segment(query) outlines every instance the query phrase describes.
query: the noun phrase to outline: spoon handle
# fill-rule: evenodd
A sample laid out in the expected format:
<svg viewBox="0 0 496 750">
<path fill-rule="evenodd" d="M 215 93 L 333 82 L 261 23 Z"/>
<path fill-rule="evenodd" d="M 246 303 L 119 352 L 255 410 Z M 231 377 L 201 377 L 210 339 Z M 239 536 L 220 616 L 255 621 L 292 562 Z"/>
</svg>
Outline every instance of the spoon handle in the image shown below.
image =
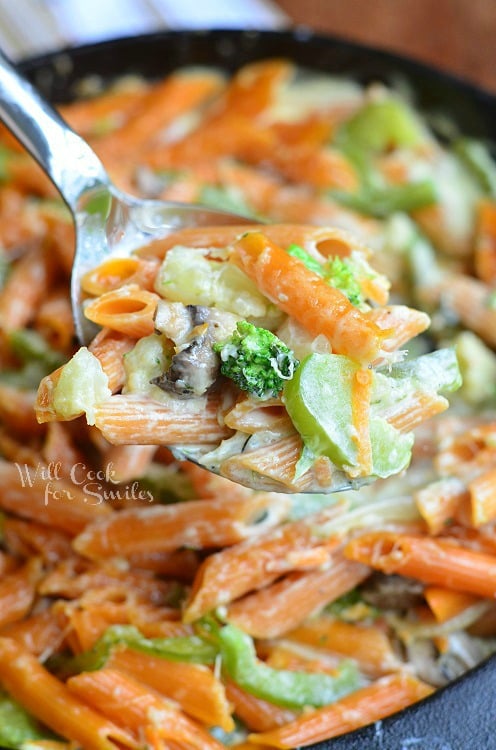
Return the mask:
<svg viewBox="0 0 496 750">
<path fill-rule="evenodd" d="M 78 200 L 87 190 L 99 186 L 109 186 L 109 179 L 101 162 L 92 150 L 65 122 L 47 101 L 43 99 L 31 83 L 24 78 L 0 50 L 0 118 L 21 143 L 39 163 L 55 185 L 70 208 L 75 211 L 78 204 Z"/>
</svg>

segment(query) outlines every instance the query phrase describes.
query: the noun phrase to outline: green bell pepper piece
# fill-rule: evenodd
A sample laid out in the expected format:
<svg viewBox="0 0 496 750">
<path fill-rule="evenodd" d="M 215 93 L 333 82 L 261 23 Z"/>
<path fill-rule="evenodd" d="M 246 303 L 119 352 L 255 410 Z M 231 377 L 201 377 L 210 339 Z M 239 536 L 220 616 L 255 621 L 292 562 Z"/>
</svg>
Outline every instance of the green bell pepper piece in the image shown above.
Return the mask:
<svg viewBox="0 0 496 750">
<path fill-rule="evenodd" d="M 337 144 L 344 143 L 351 143 L 356 147 L 366 151 L 381 152 L 391 148 L 414 146 L 422 140 L 423 135 L 421 126 L 411 109 L 404 102 L 392 97 L 377 101 L 372 101 L 360 109 L 357 113 L 344 123 L 338 132 L 336 139 Z"/>
<path fill-rule="evenodd" d="M 83 671 L 93 671 L 103 667 L 115 647 L 124 647 L 171 661 L 205 664 L 213 664 L 219 651 L 214 644 L 207 642 L 198 636 L 191 636 L 164 638 L 145 638 L 136 627 L 127 625 L 115 625 L 109 627 L 90 650 L 71 657 L 54 657 L 50 664 L 51 668 L 65 676 Z"/>
<path fill-rule="evenodd" d="M 414 433 L 401 433 L 391 425 L 383 418 L 371 416 L 370 421 L 370 435 L 372 454 L 373 475 L 380 478 L 386 478 L 407 468 L 410 463 L 414 441 Z"/>
<path fill-rule="evenodd" d="M 468 138 L 461 138 L 453 144 L 453 149 L 456 154 L 468 168 L 477 181 L 484 192 L 492 198 L 496 198 L 496 164 L 488 148 L 483 142 L 476 139 Z"/>
<path fill-rule="evenodd" d="M 286 382 L 284 388 L 284 402 L 289 415 L 307 448 L 316 456 L 326 455 L 339 467 L 356 465 L 357 457 L 357 446 L 353 439 L 352 424 L 352 389 L 353 379 L 360 366 L 347 357 L 339 354 L 311 354 L 301 362 L 292 379 Z"/>
<path fill-rule="evenodd" d="M 353 432 L 352 388 L 354 376 L 360 366 L 343 355 L 313 353 L 304 359 L 292 379 L 284 385 L 284 402 L 288 413 L 296 429 L 302 437 L 305 448 L 297 468 L 300 475 L 308 468 L 313 456 L 327 455 L 335 465 L 344 470 L 357 465 L 357 447 Z M 372 453 L 372 476 L 384 478 L 401 471 L 409 465 L 414 438 L 412 434 L 399 432 L 382 417 L 387 408 L 409 398 L 416 390 L 428 393 L 449 392 L 457 390 L 462 382 L 455 352 L 451 349 L 443 349 L 392 366 L 383 372 L 374 372 L 371 401 L 370 434 Z"/>
<path fill-rule="evenodd" d="M 252 639 L 237 627 L 227 624 L 219 630 L 218 637 L 222 661 L 222 668 L 232 680 L 247 692 L 277 705 L 290 708 L 303 708 L 308 705 L 316 707 L 329 704 L 356 690 L 363 684 L 357 668 L 351 661 L 343 661 L 338 668 L 335 677 L 327 674 L 275 669 L 263 663 L 257 658 Z"/>
<path fill-rule="evenodd" d="M 366 185 L 359 191 L 355 193 L 342 191 L 332 190 L 328 193 L 330 197 L 343 206 L 359 213 L 379 218 L 384 218 L 396 212 L 411 212 L 436 202 L 437 198 L 437 193 L 435 185 L 431 180 L 423 180 L 407 184 L 390 186 Z"/>
<path fill-rule="evenodd" d="M 63 355 L 52 348 L 47 343 L 36 331 L 29 329 L 18 329 L 9 334 L 9 343 L 13 352 L 23 364 L 18 369 L 6 369 L 0 372 L 0 382 L 29 390 L 33 390 L 37 388 L 41 379 L 64 363 L 65 359 Z"/>
<path fill-rule="evenodd" d="M 320 263 L 314 258 L 302 247 L 296 244 L 291 244 L 286 250 L 289 255 L 299 260 L 310 270 L 322 277 L 324 277 L 324 270 L 322 264 Z"/>
<path fill-rule="evenodd" d="M 44 740 L 50 740 L 57 739 L 55 735 L 45 728 L 34 718 L 19 704 L 13 699 L 5 693 L 1 691 L 0 696 L 0 745 L 5 748 L 19 748 L 29 741 Z"/>
</svg>

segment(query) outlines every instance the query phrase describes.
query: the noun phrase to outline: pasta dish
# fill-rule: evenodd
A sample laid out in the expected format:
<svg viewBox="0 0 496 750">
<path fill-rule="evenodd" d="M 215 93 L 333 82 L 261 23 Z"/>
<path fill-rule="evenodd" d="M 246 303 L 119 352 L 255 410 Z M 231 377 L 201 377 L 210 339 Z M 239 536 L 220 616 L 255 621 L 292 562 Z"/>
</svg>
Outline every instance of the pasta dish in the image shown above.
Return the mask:
<svg viewBox="0 0 496 750">
<path fill-rule="evenodd" d="M 496 168 L 484 143 L 456 134 L 442 140 L 408 96 L 378 84 L 366 88 L 348 79 L 298 70 L 288 60 L 266 60 L 245 66 L 230 78 L 215 69 L 184 68 L 153 84 L 130 76 L 61 107 L 62 116 L 93 145 L 119 188 L 146 197 L 202 203 L 253 218 L 253 225 L 179 230 L 125 258 L 109 258 L 83 277 L 85 316 L 101 328 L 87 348 L 76 346 L 68 287 L 74 249 L 73 227 L 68 213 L 46 178 L 6 131 L 0 133 L 0 329 L 0 512 L 0 746 L 28 750 L 112 750 L 126 748 L 205 750 L 300 747 L 352 731 L 426 698 L 496 650 Z"/>
</svg>

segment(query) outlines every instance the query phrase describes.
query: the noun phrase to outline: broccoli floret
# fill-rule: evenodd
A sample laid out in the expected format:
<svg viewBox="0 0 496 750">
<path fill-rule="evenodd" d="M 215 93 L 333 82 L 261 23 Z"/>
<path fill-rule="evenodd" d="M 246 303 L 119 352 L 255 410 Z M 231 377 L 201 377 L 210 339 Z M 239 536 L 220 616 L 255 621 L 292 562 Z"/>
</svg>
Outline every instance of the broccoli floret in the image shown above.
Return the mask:
<svg viewBox="0 0 496 750">
<path fill-rule="evenodd" d="M 358 306 L 362 304 L 364 300 L 360 284 L 356 277 L 352 263 L 339 257 L 335 257 L 326 265 L 325 274 L 328 283 L 345 294 L 352 304 Z"/>
<path fill-rule="evenodd" d="M 324 270 L 322 265 L 305 250 L 300 246 L 296 244 L 291 244 L 287 249 L 288 254 L 299 260 L 310 270 L 322 277 L 324 276 Z"/>
<path fill-rule="evenodd" d="M 300 260 L 307 268 L 325 279 L 328 284 L 342 291 L 353 305 L 359 306 L 363 304 L 364 300 L 359 281 L 357 279 L 357 272 L 353 265 L 352 261 L 346 259 L 342 259 L 337 256 L 330 260 L 324 265 L 320 263 L 301 247 L 295 244 L 291 244 L 287 249 L 288 254 Z"/>
<path fill-rule="evenodd" d="M 277 396 L 283 387 L 283 381 L 291 379 L 299 363 L 290 349 L 276 336 L 266 329 L 257 327 L 246 321 L 237 322 L 237 330 L 233 332 L 230 339 L 222 343 L 214 344 L 214 350 L 220 354 L 221 362 L 221 373 L 235 382 L 239 388 L 259 398 L 264 399 Z"/>
</svg>

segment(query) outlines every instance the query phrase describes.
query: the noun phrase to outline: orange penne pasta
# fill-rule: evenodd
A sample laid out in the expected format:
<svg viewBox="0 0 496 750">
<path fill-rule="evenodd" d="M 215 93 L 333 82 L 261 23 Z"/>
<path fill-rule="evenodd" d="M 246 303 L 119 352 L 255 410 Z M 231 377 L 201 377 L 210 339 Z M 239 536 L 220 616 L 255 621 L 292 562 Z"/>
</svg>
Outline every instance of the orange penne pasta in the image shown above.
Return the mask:
<svg viewBox="0 0 496 750">
<path fill-rule="evenodd" d="M 275 434 L 285 435 L 294 431 L 292 423 L 284 407 L 279 400 L 271 399 L 258 403 L 250 399 L 241 399 L 224 417 L 225 424 L 233 430 L 240 430 L 250 435 L 265 429 L 269 430 Z"/>
<path fill-rule="evenodd" d="M 25 195 L 22 189 L 11 183 L 0 187 L 0 216 L 1 220 L 0 227 L 0 242 L 10 253 L 15 254 L 18 247 L 27 247 L 25 243 L 40 242 L 45 230 L 38 222 L 33 221 L 33 213 L 31 206 L 27 206 L 25 202 Z"/>
<path fill-rule="evenodd" d="M 45 236 L 45 241 L 61 270 L 66 277 L 70 276 L 74 259 L 75 245 L 75 231 L 73 222 L 69 213 L 61 215 L 61 206 L 56 206 L 55 210 L 48 204 L 42 203 L 38 209 L 38 217 L 44 228 Z"/>
<path fill-rule="evenodd" d="M 465 484 L 455 477 L 447 477 L 431 483 L 424 487 L 414 492 L 413 496 L 420 513 L 428 525 L 431 534 L 437 534 L 445 528 L 453 520 L 459 507 L 468 497 L 468 492 Z"/>
<path fill-rule="evenodd" d="M 427 583 L 482 597 L 496 597 L 496 557 L 467 549 L 446 539 L 434 539 L 379 531 L 359 535 L 345 546 L 345 555 L 350 559 L 364 563 L 389 574 L 397 573 L 419 579 Z"/>
<path fill-rule="evenodd" d="M 69 599 L 79 598 L 93 589 L 103 591 L 105 598 L 116 592 L 124 592 L 128 590 L 140 601 L 159 603 L 165 604 L 172 587 L 171 583 L 155 578 L 151 572 L 143 570 L 129 571 L 121 567 L 113 561 L 103 564 L 97 565 L 73 556 L 58 564 L 53 570 L 46 574 L 38 587 L 39 593 L 43 595 L 53 596 L 57 595 Z"/>
<path fill-rule="evenodd" d="M 327 559 L 329 554 L 329 549 L 325 544 L 327 540 L 322 536 L 321 525 L 337 515 L 344 509 L 339 505 L 296 522 L 289 523 L 282 527 L 209 556 L 202 565 L 195 579 L 183 616 L 185 622 L 191 622 L 220 605 L 225 605 L 247 593 L 270 583 L 282 574 L 293 569 L 295 556 L 299 552 L 324 546 Z"/>
<path fill-rule="evenodd" d="M 247 729 L 256 732 L 264 732 L 286 724 L 296 719 L 296 713 L 288 709 L 284 709 L 277 706 L 246 692 L 235 683 L 228 681 L 226 685 L 226 693 L 228 700 L 234 705 L 234 712 L 243 722 Z"/>
<path fill-rule="evenodd" d="M 453 312 L 464 326 L 478 334 L 489 346 L 496 347 L 496 310 L 489 304 L 491 288 L 482 282 L 463 274 L 452 274 L 447 277 L 446 281 L 441 284 L 439 290 L 439 299 L 445 307 Z"/>
<path fill-rule="evenodd" d="M 315 336 L 322 334 L 328 339 L 335 353 L 344 354 L 360 362 L 369 363 L 378 357 L 387 334 L 349 302 L 344 294 L 326 283 L 316 274 L 310 271 L 298 260 L 289 255 L 260 232 L 248 232 L 234 243 L 231 259 L 255 282 L 260 290 L 285 312 L 293 317 Z"/>
<path fill-rule="evenodd" d="M 14 570 L 18 567 L 18 563 L 15 557 L 9 553 L 8 553 L 0 549 L 0 576 L 4 576 L 5 574 L 10 572 Z"/>
<path fill-rule="evenodd" d="M 110 446 L 105 455 L 105 465 L 111 467 L 112 477 L 112 482 L 117 483 L 123 483 L 133 479 L 143 476 L 149 467 L 157 450 L 156 446 L 152 445 L 119 445 L 117 446 Z"/>
<path fill-rule="evenodd" d="M 496 469 L 490 469 L 468 483 L 468 490 L 470 495 L 470 499 L 472 516 L 472 522 L 475 527 L 488 523 L 496 518 Z"/>
<path fill-rule="evenodd" d="M 335 675 L 340 659 L 337 655 L 303 645 L 292 642 L 285 638 L 273 641 L 262 642 L 259 647 L 266 664 L 275 669 L 286 669 L 295 671 L 316 672 Z"/>
<path fill-rule="evenodd" d="M 62 372 L 62 366 L 40 380 L 35 403 L 35 413 L 37 421 L 41 424 L 47 422 L 60 419 L 53 406 L 53 392 Z"/>
<path fill-rule="evenodd" d="M 52 609 L 48 609 L 41 612 L 33 614 L 21 621 L 16 621 L 1 628 L 0 635 L 14 640 L 27 650 L 43 660 L 57 651 L 63 642 L 66 634 L 60 623 L 60 619 Z"/>
<path fill-rule="evenodd" d="M 58 530 L 41 524 L 12 517 L 6 517 L 3 523 L 3 533 L 6 546 L 16 555 L 20 557 L 38 556 L 42 558 L 49 564 L 55 563 L 71 554 L 72 550 L 69 536 Z"/>
<path fill-rule="evenodd" d="M 70 678 L 67 682 L 67 686 L 71 692 L 116 723 L 124 728 L 133 730 L 139 738 L 148 724 L 154 726 L 158 731 L 161 738 L 174 741 L 201 750 L 221 750 L 223 746 L 203 729 L 182 713 L 177 706 L 128 674 L 114 669 L 105 668 L 92 672 L 87 672 Z"/>
<path fill-rule="evenodd" d="M 189 549 L 181 549 L 170 552 L 136 553 L 129 556 L 129 561 L 132 566 L 139 569 L 151 570 L 157 574 L 167 576 L 181 581 L 190 582 L 192 581 L 198 569 L 200 562 L 199 556 L 196 551 Z"/>
<path fill-rule="evenodd" d="M 398 674 L 385 677 L 330 705 L 305 714 L 286 725 L 270 731 L 248 736 L 250 741 L 262 745 L 279 748 L 290 748 L 308 745 L 343 734 L 390 715 L 428 696 L 433 689 L 410 675 Z"/>
<path fill-rule="evenodd" d="M 392 352 L 397 350 L 410 340 L 426 330 L 429 326 L 430 322 L 429 316 L 425 313 L 403 305 L 388 305 L 390 306 L 379 307 L 371 309 L 367 314 L 368 318 L 371 320 L 380 328 L 388 331 L 389 336 L 383 340 L 382 348 L 387 352 Z"/>
<path fill-rule="evenodd" d="M 61 287 L 53 290 L 41 303 L 37 311 L 34 324 L 36 329 L 41 333 L 51 346 L 60 351 L 70 354 L 72 349 L 75 332 L 73 319 L 72 308 L 65 289 Z"/>
<path fill-rule="evenodd" d="M 0 580 L 0 627 L 21 619 L 30 611 L 35 598 L 36 586 L 42 575 L 42 567 L 40 558 L 33 557 L 20 568 L 3 576 Z"/>
<path fill-rule="evenodd" d="M 147 82 L 141 81 L 131 86 L 120 87 L 104 92 L 100 92 L 97 96 L 61 105 L 58 108 L 64 118 L 77 132 L 86 136 L 98 136 L 102 127 L 113 129 L 123 124 L 136 109 L 149 89 Z"/>
<path fill-rule="evenodd" d="M 57 422 L 48 422 L 46 430 L 46 434 L 42 450 L 42 455 L 47 465 L 57 467 L 60 477 L 69 479 L 74 471 L 74 466 L 85 466 L 85 455 L 80 449 L 76 447 L 75 442 L 66 424 Z"/>
<path fill-rule="evenodd" d="M 197 464 L 186 461 L 181 464 L 181 468 L 188 477 L 191 483 L 193 492 L 199 497 L 203 499 L 219 499 L 227 494 L 232 498 L 247 498 L 251 496 L 252 492 L 249 488 L 231 481 L 224 477 L 214 474 Z"/>
<path fill-rule="evenodd" d="M 108 386 L 112 392 L 119 390 L 123 385 L 125 381 L 125 374 L 122 357 L 134 347 L 136 340 L 125 334 L 107 328 L 103 328 L 92 341 L 89 346 L 89 351 L 97 357 L 108 379 Z"/>
<path fill-rule="evenodd" d="M 232 434 L 232 430 L 220 423 L 218 412 L 220 404 L 219 397 L 213 394 L 203 400 L 204 407 L 202 411 L 179 408 L 174 404 L 155 401 L 146 396 L 130 394 L 117 394 L 95 406 L 95 425 L 109 442 L 116 445 L 129 444 L 150 444 L 154 445 L 195 444 L 215 445 Z"/>
<path fill-rule="evenodd" d="M 276 244 L 284 248 L 296 243 L 308 251 L 317 251 L 324 257 L 348 257 L 354 249 L 359 249 L 367 258 L 371 252 L 354 236 L 347 232 L 336 227 L 320 227 L 311 225 L 287 223 L 289 224 L 271 224 L 263 227 L 263 234 Z M 140 249 L 138 253 L 141 257 L 163 258 L 169 249 L 178 245 L 183 245 L 189 247 L 226 247 L 234 243 L 237 239 L 248 231 L 259 232 L 259 225 L 232 225 L 196 228 L 186 228 L 172 233 L 166 237 Z"/>
<path fill-rule="evenodd" d="M 25 444 L 19 439 L 13 437 L 4 429 L 0 426 L 0 454 L 6 459 L 19 465 L 27 465 L 35 468 L 40 462 L 41 456 L 38 450 L 32 448 Z"/>
<path fill-rule="evenodd" d="M 394 427 L 402 432 L 409 432 L 417 426 L 428 419 L 441 413 L 449 407 L 449 403 L 446 398 L 437 394 L 426 393 L 421 391 L 417 391 L 411 395 L 386 408 L 381 415 Z"/>
<path fill-rule="evenodd" d="M 40 167 L 37 162 L 24 152 L 12 154 L 8 157 L 8 166 L 9 178 L 24 192 L 42 197 L 49 197 L 53 198 L 57 197 L 57 191 L 45 172 Z"/>
<path fill-rule="evenodd" d="M 12 434 L 27 438 L 32 438 L 43 434 L 44 428 L 40 426 L 36 418 L 34 410 L 36 395 L 33 391 L 17 388 L 0 382 L 0 418 L 3 424 L 7 426 Z"/>
<path fill-rule="evenodd" d="M 274 149 L 271 143 L 272 149 L 267 147 L 266 153 L 255 151 L 255 163 L 261 160 L 265 161 L 274 168 L 276 172 L 291 182 L 310 185 L 314 188 L 323 190 L 332 188 L 352 191 L 358 188 L 358 177 L 355 169 L 349 159 L 340 152 L 329 147 L 323 148 L 305 144 L 298 147 L 287 147 L 280 145 Z M 249 155 L 244 155 L 250 163 Z"/>
<path fill-rule="evenodd" d="M 279 89 L 294 73 L 294 66 L 289 60 L 281 59 L 256 61 L 246 65 L 235 74 L 230 81 L 223 95 L 219 108 L 221 114 L 226 111 L 239 113 L 252 117 L 262 113 L 273 101 Z"/>
<path fill-rule="evenodd" d="M 211 670 L 202 665 L 168 661 L 127 649 L 119 649 L 113 651 L 107 662 L 107 667 L 124 671 L 169 698 L 177 702 L 188 715 L 200 720 L 208 726 L 218 726 L 227 731 L 232 731 L 234 724 L 223 684 L 215 676 Z M 166 664 L 167 679 L 164 679 L 164 668 Z"/>
<path fill-rule="evenodd" d="M 227 612 L 227 619 L 254 637 L 267 638 L 277 637 L 296 628 L 309 616 L 315 613 L 332 601 L 353 588 L 366 578 L 370 570 L 366 565 L 349 565 L 349 561 L 344 558 L 341 551 L 337 550 L 330 555 L 330 561 L 324 569 L 301 573 L 291 573 L 279 581 L 230 605 Z"/>
<path fill-rule="evenodd" d="M 84 274 L 81 281 L 82 290 L 89 295 L 98 296 L 116 289 L 124 285 L 133 284 L 138 284 L 140 288 L 152 291 L 154 281 L 158 268 L 158 261 L 154 259 L 146 259 L 135 256 L 130 257 L 110 258 L 100 265 Z"/>
<path fill-rule="evenodd" d="M 27 252 L 18 262 L 7 280 L 0 296 L 0 325 L 5 330 L 12 330 L 23 327 L 33 320 L 41 302 L 45 297 L 51 285 L 54 273 L 54 266 L 53 259 L 47 249 L 42 246 L 38 246 Z"/>
<path fill-rule="evenodd" d="M 0 484 L 2 488 L 0 495 L 0 507 L 4 510 L 55 528 L 70 534 L 75 534 L 82 530 L 87 523 L 97 517 L 111 513 L 111 508 L 103 503 L 95 504 L 94 496 L 88 503 L 88 498 L 80 488 L 71 483 L 50 479 L 49 474 L 43 473 L 48 470 L 40 464 L 34 468 L 15 464 L 0 460 Z"/>
<path fill-rule="evenodd" d="M 159 297 L 154 293 L 142 289 L 136 284 L 128 284 L 105 293 L 88 303 L 84 309 L 85 316 L 91 321 L 100 325 L 136 338 L 151 334 L 154 330 L 153 318 Z"/>
<path fill-rule="evenodd" d="M 60 619 L 64 621 L 64 629 L 66 633 L 66 638 L 73 652 L 78 653 L 91 649 L 99 638 L 103 636 L 108 627 L 118 624 L 129 624 L 130 620 L 127 602 L 121 603 L 108 602 L 84 606 L 78 599 L 76 607 L 69 605 L 56 607 Z"/>
<path fill-rule="evenodd" d="M 358 664 L 361 670 L 373 677 L 378 677 L 388 673 L 397 671 L 403 666 L 394 652 L 390 640 L 384 632 L 378 626 L 349 623 L 325 616 L 321 616 L 312 619 L 286 634 L 285 638 L 342 656 L 353 658 Z"/>
<path fill-rule="evenodd" d="M 186 546 L 199 549 L 231 545 L 262 532 L 283 519 L 288 509 L 287 498 L 278 500 L 265 493 L 255 493 L 247 498 L 191 501 L 179 504 L 124 510 L 113 515 L 108 523 L 104 520 L 89 525 L 74 541 L 75 550 L 83 555 L 94 559 L 145 552 L 170 551 Z M 264 513 L 266 517 L 260 522 L 260 518 Z"/>
<path fill-rule="evenodd" d="M 195 165 L 195 160 L 213 158 L 228 152 L 232 155 L 246 157 L 260 142 L 273 141 L 267 130 L 256 128 L 255 118 L 269 106 L 281 85 L 288 79 L 293 69 L 288 60 L 270 60 L 250 64 L 246 66 L 233 77 L 224 94 L 199 127 L 177 142 L 156 147 L 148 153 L 147 162 L 154 167 Z"/>
<path fill-rule="evenodd" d="M 281 492 L 285 489 L 298 492 L 304 492 L 312 486 L 316 477 L 317 465 L 295 480 L 295 470 L 297 462 L 301 455 L 303 443 L 299 435 L 293 430 L 293 434 L 271 442 L 269 451 L 267 445 L 234 456 L 223 461 L 221 467 L 222 474 L 229 479 L 236 481 L 241 481 L 256 472 L 267 480 L 273 482 L 273 488 Z M 333 476 L 323 476 L 322 486 L 330 485 Z"/>
<path fill-rule="evenodd" d="M 478 278 L 485 283 L 491 286 L 496 285 L 496 202 L 489 200 L 482 200 L 478 206 L 477 225 L 474 252 L 474 264 L 475 272 Z"/>
<path fill-rule="evenodd" d="M 448 422 L 448 430 L 441 441 L 439 449 L 434 459 L 434 464 L 439 474 L 443 476 L 453 476 L 469 481 L 483 470 L 494 468 L 496 459 L 496 422 L 492 419 L 488 422 L 469 423 L 465 429 L 463 423 L 459 430 L 449 430 L 450 426 Z"/>
<path fill-rule="evenodd" d="M 87 750 L 115 750 L 120 747 L 138 748 L 139 744 L 128 731 L 121 729 L 74 696 L 63 683 L 58 680 L 40 664 L 37 658 L 11 638 L 0 638 L 0 682 L 10 695 L 47 726 L 65 738 L 78 743 Z"/>
<path fill-rule="evenodd" d="M 437 622 L 443 623 L 459 614 L 479 601 L 477 597 L 440 587 L 436 586 L 427 586 L 424 591 L 424 597 Z"/>
<path fill-rule="evenodd" d="M 112 159 L 125 152 L 136 157 L 140 149 L 146 146 L 157 137 L 161 129 L 168 125 L 176 118 L 197 106 L 219 91 L 223 82 L 222 77 L 214 72 L 190 72 L 170 75 L 141 96 L 133 117 L 128 119 L 119 129 L 99 139 L 95 146 L 103 159 Z"/>
</svg>

